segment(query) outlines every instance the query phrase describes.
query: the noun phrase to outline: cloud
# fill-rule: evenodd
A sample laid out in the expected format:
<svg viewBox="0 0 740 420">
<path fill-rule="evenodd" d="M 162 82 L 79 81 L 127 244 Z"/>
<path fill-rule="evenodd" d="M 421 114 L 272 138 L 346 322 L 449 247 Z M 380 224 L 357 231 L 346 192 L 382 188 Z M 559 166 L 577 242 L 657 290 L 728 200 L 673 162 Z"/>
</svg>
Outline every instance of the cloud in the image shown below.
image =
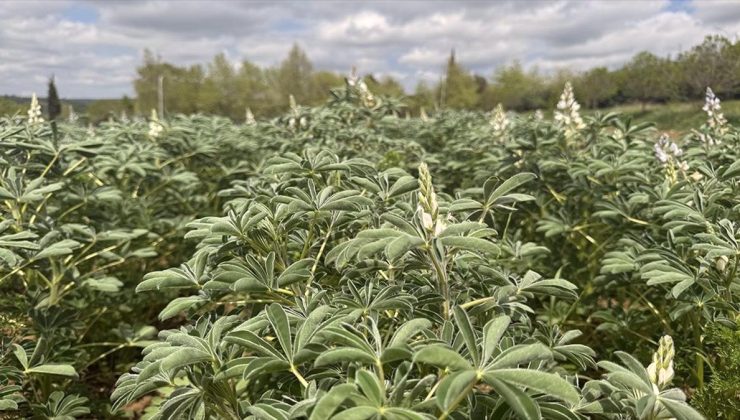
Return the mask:
<svg viewBox="0 0 740 420">
<path fill-rule="evenodd" d="M 577 70 L 599 65 L 615 67 L 630 59 L 636 52 L 647 50 L 660 55 L 674 54 L 700 42 L 705 35 L 717 33 L 733 38 L 740 30 L 740 3 L 733 1 L 646 0 L 638 2 L 558 0 L 548 1 L 419 1 L 262 1 L 236 2 L 229 0 L 195 1 L 191 0 L 85 1 L 64 0 L 35 2 L 5 0 L 0 11 L 0 93 L 23 94 L 45 90 L 44 81 L 54 73 L 63 97 L 116 97 L 133 94 L 132 81 L 143 50 L 149 47 L 165 60 L 181 65 L 209 62 L 216 53 L 223 53 L 236 63 L 244 59 L 266 66 L 277 65 L 296 41 L 306 50 L 316 68 L 344 72 L 356 64 L 362 72 L 393 75 L 410 89 L 420 80 L 437 81 L 452 48 L 461 63 L 478 74 L 491 75 L 496 67 L 516 59 L 526 67 L 536 66 L 546 72 L 568 67 Z"/>
</svg>

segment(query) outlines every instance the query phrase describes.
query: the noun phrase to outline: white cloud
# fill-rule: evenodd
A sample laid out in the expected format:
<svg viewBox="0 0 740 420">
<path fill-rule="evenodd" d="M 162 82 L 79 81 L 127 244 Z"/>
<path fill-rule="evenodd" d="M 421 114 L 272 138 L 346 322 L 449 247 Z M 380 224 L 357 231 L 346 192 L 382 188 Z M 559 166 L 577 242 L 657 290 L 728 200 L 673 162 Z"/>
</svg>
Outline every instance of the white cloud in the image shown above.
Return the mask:
<svg viewBox="0 0 740 420">
<path fill-rule="evenodd" d="M 719 33 L 732 38 L 740 31 L 740 3 L 733 1 L 697 1 L 679 6 L 667 0 L 621 1 L 580 1 L 576 0 L 483 2 L 477 1 L 408 1 L 384 2 L 370 1 L 336 2 L 332 1 L 236 2 L 228 0 L 194 1 L 141 0 L 134 2 L 86 2 L 67 0 L 35 2 L 5 0 L 0 11 L 0 93 L 16 94 L 45 89 L 43 83 L 52 72 L 58 77 L 60 93 L 66 97 L 114 97 L 132 93 L 132 81 L 144 47 L 152 49 L 168 61 L 178 64 L 206 63 L 219 51 L 235 62 L 246 59 L 263 66 L 279 64 L 294 41 L 300 43 L 317 68 L 344 72 L 355 64 L 362 72 L 393 75 L 410 89 L 420 80 L 437 81 L 451 49 L 455 49 L 459 61 L 479 74 L 490 75 L 497 66 L 515 60 L 550 72 L 565 67 L 580 69 L 598 65 L 618 66 L 639 51 L 648 50 L 660 55 L 673 54 L 698 43 L 706 34 Z M 76 19 L 81 7 L 97 18 Z"/>
</svg>

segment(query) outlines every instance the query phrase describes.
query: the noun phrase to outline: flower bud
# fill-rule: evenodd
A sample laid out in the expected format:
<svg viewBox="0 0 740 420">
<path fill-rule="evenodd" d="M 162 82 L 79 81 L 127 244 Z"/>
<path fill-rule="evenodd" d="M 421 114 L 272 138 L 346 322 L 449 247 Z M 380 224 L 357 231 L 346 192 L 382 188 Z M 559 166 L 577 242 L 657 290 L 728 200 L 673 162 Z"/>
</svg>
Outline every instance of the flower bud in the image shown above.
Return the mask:
<svg viewBox="0 0 740 420">
<path fill-rule="evenodd" d="M 715 267 L 719 272 L 724 273 L 728 264 L 729 260 L 728 256 L 724 255 L 721 256 L 715 259 Z"/>
<path fill-rule="evenodd" d="M 674 376 L 673 361 L 675 354 L 674 344 L 671 336 L 665 334 L 659 341 L 659 346 L 658 351 L 653 354 L 653 362 L 646 368 L 651 381 L 660 391 L 670 384 Z"/>
</svg>

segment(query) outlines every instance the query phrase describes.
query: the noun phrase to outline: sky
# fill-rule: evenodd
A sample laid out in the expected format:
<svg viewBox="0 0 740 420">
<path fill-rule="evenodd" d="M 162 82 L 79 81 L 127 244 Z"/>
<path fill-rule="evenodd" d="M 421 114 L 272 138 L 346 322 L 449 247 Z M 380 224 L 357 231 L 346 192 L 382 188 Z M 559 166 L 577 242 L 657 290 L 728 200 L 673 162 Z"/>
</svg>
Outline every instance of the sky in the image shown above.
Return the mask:
<svg viewBox="0 0 740 420">
<path fill-rule="evenodd" d="M 205 63 L 221 52 L 236 64 L 245 59 L 263 66 L 278 65 L 295 41 L 305 50 L 317 69 L 347 72 L 354 65 L 361 74 L 392 75 L 410 89 L 420 80 L 438 81 L 448 54 L 453 47 L 460 62 L 472 71 L 489 77 L 497 67 L 517 60 L 527 68 L 536 67 L 545 73 L 564 68 L 580 70 L 596 66 L 617 67 L 644 49 L 659 55 L 675 54 L 701 42 L 707 34 L 720 34 L 734 40 L 740 33 L 740 0 L 616 0 L 602 1 L 568 0 L 471 1 L 409 0 L 346 1 L 314 0 L 294 1 L 178 0 L 89 1 L 69 0 L 37 1 L 0 0 L 0 94 L 30 95 L 34 90 L 44 96 L 48 79 L 53 73 L 62 98 L 112 98 L 133 94 L 132 83 L 146 47 L 154 51 L 166 61 L 181 65 Z"/>
</svg>

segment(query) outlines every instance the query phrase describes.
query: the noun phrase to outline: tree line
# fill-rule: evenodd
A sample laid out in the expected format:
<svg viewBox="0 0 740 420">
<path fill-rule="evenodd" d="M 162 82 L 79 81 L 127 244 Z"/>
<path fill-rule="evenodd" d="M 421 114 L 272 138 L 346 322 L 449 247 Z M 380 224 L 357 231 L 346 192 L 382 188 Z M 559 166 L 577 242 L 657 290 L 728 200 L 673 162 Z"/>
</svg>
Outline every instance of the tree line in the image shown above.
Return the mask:
<svg viewBox="0 0 740 420">
<path fill-rule="evenodd" d="M 440 79 L 433 83 L 421 81 L 408 93 L 399 81 L 390 76 L 363 76 L 367 86 L 375 95 L 404 97 L 410 113 L 418 114 L 422 108 L 430 111 L 444 108 L 490 110 L 500 103 L 507 109 L 521 111 L 552 108 L 566 81 L 571 81 L 577 98 L 586 108 L 601 108 L 627 103 L 647 104 L 701 99 L 708 85 L 723 99 L 740 98 L 740 43 L 719 35 L 707 36 L 702 43 L 674 56 L 661 57 L 649 52 L 640 52 L 620 68 L 597 67 L 580 72 L 564 69 L 547 75 L 536 68 L 525 69 L 518 61 L 499 67 L 490 75 L 477 74 L 466 69 L 452 51 Z M 146 115 L 153 109 L 163 108 L 166 113 L 201 113 L 221 115 L 243 121 L 247 107 L 258 117 L 276 116 L 288 108 L 290 94 L 301 105 L 316 105 L 327 100 L 331 88 L 341 86 L 346 75 L 335 72 L 316 69 L 305 52 L 295 43 L 282 63 L 271 67 L 261 67 L 247 60 L 235 65 L 223 54 L 216 55 L 210 63 L 179 66 L 165 61 L 147 49 L 134 81 L 135 98 L 96 101 L 89 104 L 85 111 L 91 121 L 99 121 L 111 115 L 132 114 Z"/>
<path fill-rule="evenodd" d="M 374 94 L 405 97 L 410 111 L 417 114 L 422 107 L 428 110 L 443 108 L 489 110 L 501 103 L 505 108 L 518 111 L 551 108 L 567 80 L 572 82 L 577 97 L 586 107 L 597 108 L 626 103 L 646 104 L 701 99 L 707 86 L 725 99 L 740 98 L 740 42 L 716 35 L 706 37 L 702 43 L 672 57 L 661 57 L 649 52 L 640 52 L 618 69 L 598 67 L 581 72 L 563 70 L 546 75 L 536 68 L 526 69 L 517 62 L 498 68 L 489 77 L 468 71 L 452 52 L 448 58 L 443 75 L 437 83 L 419 82 L 412 92 L 406 92 L 400 82 L 390 76 L 376 77 L 367 74 L 365 81 Z M 287 108 L 289 95 L 293 95 L 299 104 L 312 105 L 326 101 L 330 89 L 343 83 L 344 75 L 324 70 L 316 70 L 307 55 L 298 45 L 294 45 L 284 60 L 278 66 L 263 68 L 246 60 L 235 66 L 221 53 L 206 65 L 178 66 L 163 61 L 147 50 L 134 83 L 137 107 L 141 112 L 158 107 L 158 77 L 163 77 L 165 111 L 188 113 L 200 112 L 224 115 L 238 120 L 243 118 L 247 107 L 257 116 L 274 116 Z"/>
</svg>

